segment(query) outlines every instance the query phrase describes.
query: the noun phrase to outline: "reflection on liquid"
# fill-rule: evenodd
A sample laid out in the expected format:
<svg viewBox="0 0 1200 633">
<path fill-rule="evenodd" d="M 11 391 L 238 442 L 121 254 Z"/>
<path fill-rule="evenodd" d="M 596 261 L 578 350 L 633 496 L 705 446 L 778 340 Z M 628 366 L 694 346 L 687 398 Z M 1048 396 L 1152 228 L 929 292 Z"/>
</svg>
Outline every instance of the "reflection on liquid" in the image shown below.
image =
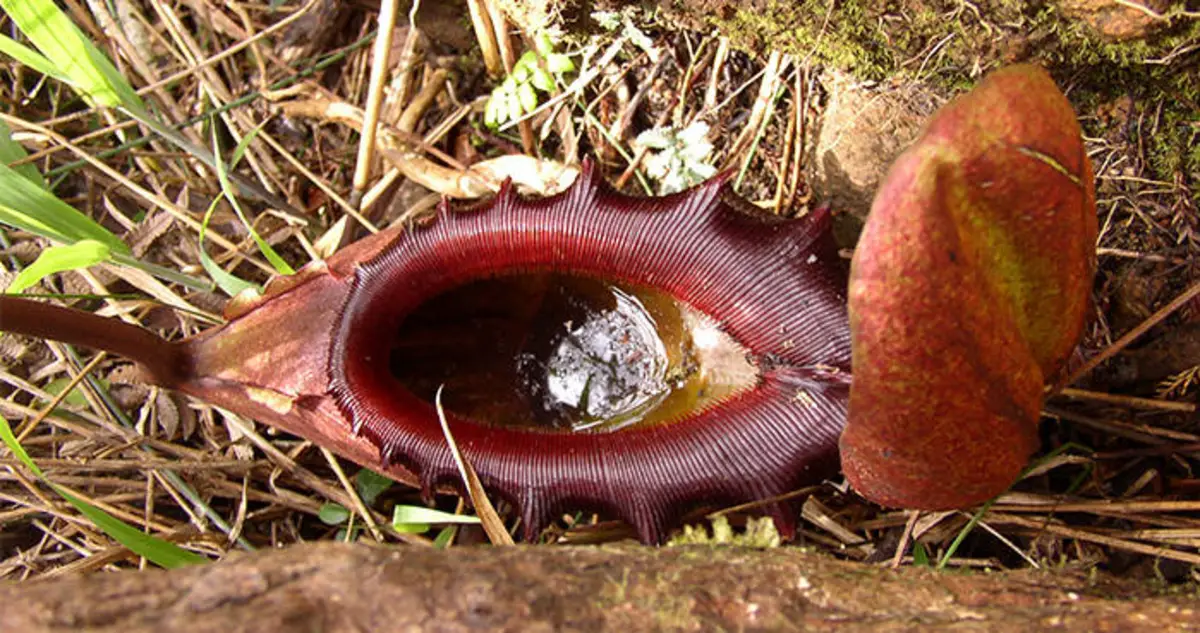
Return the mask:
<svg viewBox="0 0 1200 633">
<path fill-rule="evenodd" d="M 578 431 L 612 431 L 631 426 L 668 423 L 754 385 L 758 376 L 745 351 L 710 318 L 658 291 L 583 277 L 547 273 L 515 275 L 474 282 L 433 298 L 404 320 L 392 345 L 391 373 L 406 388 L 430 402 L 439 384 L 446 384 L 442 399 L 447 410 L 486 424 Z"/>
</svg>

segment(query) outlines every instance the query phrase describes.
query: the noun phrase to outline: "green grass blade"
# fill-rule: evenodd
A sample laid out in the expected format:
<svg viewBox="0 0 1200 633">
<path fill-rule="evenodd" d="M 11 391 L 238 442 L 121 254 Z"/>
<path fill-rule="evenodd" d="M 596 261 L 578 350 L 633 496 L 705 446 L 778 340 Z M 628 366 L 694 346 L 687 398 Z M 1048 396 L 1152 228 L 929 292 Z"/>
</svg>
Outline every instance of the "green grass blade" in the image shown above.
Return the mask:
<svg viewBox="0 0 1200 633">
<path fill-rule="evenodd" d="M 166 569 L 171 569 L 189 565 L 207 563 L 206 558 L 182 548 L 175 544 L 145 533 L 114 517 L 103 510 L 84 501 L 54 485 L 55 490 L 81 513 L 112 538 L 133 552 Z"/>
<path fill-rule="evenodd" d="M 207 292 L 212 291 L 214 286 L 212 282 L 184 274 L 174 269 L 138 260 L 127 254 L 121 253 L 112 253 L 109 258 L 116 263 L 141 270 L 161 280 L 179 284 L 190 289 Z M 182 309 L 177 305 L 175 309 Z"/>
<path fill-rule="evenodd" d="M 108 245 L 112 252 L 126 254 L 130 250 L 121 240 L 87 216 L 72 207 L 6 165 L 0 165 L 0 222 L 25 230 L 62 243 L 71 243 L 84 239 L 91 239 Z"/>
<path fill-rule="evenodd" d="M 928 567 L 930 564 L 929 556 L 926 548 L 922 542 L 913 542 L 912 554 L 913 558 L 913 565 L 917 567 Z"/>
<path fill-rule="evenodd" d="M 20 144 L 13 140 L 11 130 L 4 122 L 0 120 L 0 163 L 11 166 L 11 164 L 26 159 L 28 155 Z M 46 188 L 45 182 L 41 174 L 33 164 L 26 163 L 15 167 L 9 167 L 34 184 L 44 189 Z"/>
<path fill-rule="evenodd" d="M 0 40 L 0 50 L 34 69 L 67 83 L 93 104 L 121 108 L 133 118 L 215 170 L 215 157 L 160 121 L 152 115 L 131 85 L 112 63 L 51 0 L 0 0 L 0 6 L 41 53 L 40 55 L 10 39 Z M 234 176 L 233 181 L 244 193 L 257 197 L 280 209 L 289 209 L 287 202 L 256 185 Z"/>
<path fill-rule="evenodd" d="M 0 202 L 0 223 L 56 241 L 65 243 L 69 243 L 73 240 L 50 224 L 44 223 L 32 216 L 20 212 Z M 0 182 L 4 178 L 0 176 Z M 0 198 L 4 197 L 0 193 Z"/>
<path fill-rule="evenodd" d="M 93 240 L 108 246 L 110 260 L 120 264 L 140 269 L 159 278 L 197 290 L 211 290 L 211 283 L 193 278 L 171 269 L 138 260 L 131 256 L 128 248 L 121 240 L 87 216 L 59 199 L 45 189 L 40 177 L 30 178 L 25 171 L 7 167 L 8 153 L 3 153 L 0 164 L 0 222 L 63 244 L 71 244 L 80 240 Z M 24 156 L 24 150 L 10 140 L 6 149 L 4 140 L 0 138 L 0 152 L 20 152 Z"/>
<path fill-rule="evenodd" d="M 220 198 L 216 198 L 210 205 L 201 223 L 198 240 L 198 247 L 201 265 L 220 289 L 230 296 L 235 296 L 248 289 L 260 290 L 257 285 L 242 279 L 222 269 L 208 254 L 204 247 L 204 242 L 209 222 Z"/>
<path fill-rule="evenodd" d="M 18 293 L 36 284 L 47 276 L 55 273 L 89 267 L 107 259 L 111 249 L 105 244 L 94 240 L 86 239 L 69 245 L 51 247 L 44 250 L 32 264 L 21 270 L 7 288 L 6 293 Z"/>
<path fill-rule="evenodd" d="M 260 251 L 278 273 L 284 275 L 290 275 L 295 274 L 295 270 L 261 237 L 248 220 L 239 202 L 230 179 L 230 172 L 241 158 L 249 144 L 261 129 L 261 125 L 244 136 L 235 149 L 231 163 L 228 167 L 220 156 L 220 151 L 215 131 L 213 137 L 213 153 L 215 161 L 215 168 L 223 194 L 228 201 L 258 247 Z"/>
<path fill-rule="evenodd" d="M 0 53 L 6 54 L 21 63 L 43 74 L 68 84 L 72 83 L 70 78 L 60 73 L 58 68 L 48 59 L 39 53 L 4 35 L 0 35 Z"/>
<path fill-rule="evenodd" d="M 999 497 L 998 496 L 989 500 L 980 507 L 971 517 L 956 536 L 938 562 L 936 568 L 940 570 L 946 567 L 965 539 L 974 529 Z"/>
<path fill-rule="evenodd" d="M 431 524 L 481 524 L 480 517 L 452 514 L 425 507 L 408 505 L 397 505 L 393 511 L 392 526 L 396 531 L 404 533 L 422 533 L 428 530 Z"/>
<path fill-rule="evenodd" d="M 101 51 L 92 44 L 66 14 L 62 12 L 52 0 L 0 0 L 0 5 L 22 32 L 57 70 L 57 76 L 66 77 L 73 87 L 94 104 L 113 107 L 124 106 L 129 108 L 144 109 L 142 101 L 132 87 Z"/>
<path fill-rule="evenodd" d="M 0 39 L 0 50 L 32 68 L 67 83 L 93 104 L 120 108 L 133 118 L 215 170 L 215 159 L 207 150 L 190 142 L 180 133 L 159 121 L 147 108 L 135 90 L 99 49 L 94 46 L 64 13 L 57 8 L 51 0 L 0 0 L 0 4 L 30 41 L 41 51 L 40 55 L 8 38 Z M 287 209 L 287 203 L 253 184 L 234 177 L 235 184 L 246 193 L 260 198 L 281 209 Z"/>
<path fill-rule="evenodd" d="M 39 478 L 48 483 L 61 496 L 108 535 L 131 551 L 162 567 L 170 569 L 192 564 L 205 563 L 207 559 L 167 541 L 148 535 L 47 481 L 43 472 L 33 461 L 17 440 L 7 420 L 0 416 L 0 438 L 18 460 Z"/>
<path fill-rule="evenodd" d="M 435 539 L 433 545 L 437 549 L 446 549 L 450 545 L 458 530 L 457 526 L 450 525 L 443 528 Z"/>
<path fill-rule="evenodd" d="M 997 495 L 982 505 L 960 531 L 937 564 L 937 569 L 945 568 L 961 544 L 982 519 L 1001 495 Z M 1016 481 L 1021 481 L 1029 473 L 1068 450 L 1079 450 L 1086 453 L 1093 453 L 1092 449 L 1079 443 L 1068 442 L 1051 451 L 1033 462 L 1024 469 Z M 1076 478 L 1075 483 L 1082 483 L 1082 476 Z M 1085 470 L 1084 476 L 1090 472 L 1090 467 Z M 1074 482 L 1069 491 L 1074 491 Z"/>
<path fill-rule="evenodd" d="M 11 427 L 6 418 L 0 416 L 0 438 L 18 460 L 39 478 L 45 480 L 44 472 L 33 461 L 21 445 L 13 433 Z"/>
</svg>

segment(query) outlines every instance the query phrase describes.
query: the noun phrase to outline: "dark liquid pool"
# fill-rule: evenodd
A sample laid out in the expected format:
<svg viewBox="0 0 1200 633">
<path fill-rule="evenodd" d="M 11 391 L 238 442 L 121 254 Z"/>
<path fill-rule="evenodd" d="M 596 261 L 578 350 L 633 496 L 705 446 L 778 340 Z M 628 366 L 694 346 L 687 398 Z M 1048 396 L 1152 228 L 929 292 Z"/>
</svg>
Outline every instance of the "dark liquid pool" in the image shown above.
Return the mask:
<svg viewBox="0 0 1200 633">
<path fill-rule="evenodd" d="M 432 402 L 439 385 L 444 385 L 443 404 L 448 411 L 486 424 L 566 431 L 613 431 L 632 426 L 669 423 L 754 385 L 758 375 L 746 352 L 711 319 L 663 293 L 642 287 L 565 274 L 539 273 L 497 277 L 457 287 L 426 302 L 403 321 L 391 346 L 390 365 L 393 376 L 415 395 Z"/>
</svg>

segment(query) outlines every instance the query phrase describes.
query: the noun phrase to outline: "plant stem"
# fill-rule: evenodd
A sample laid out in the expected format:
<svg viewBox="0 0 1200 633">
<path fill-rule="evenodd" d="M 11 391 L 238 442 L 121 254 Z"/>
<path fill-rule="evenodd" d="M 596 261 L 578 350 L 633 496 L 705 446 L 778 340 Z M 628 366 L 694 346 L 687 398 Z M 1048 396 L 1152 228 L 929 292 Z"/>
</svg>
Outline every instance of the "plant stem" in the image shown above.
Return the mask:
<svg viewBox="0 0 1200 633">
<path fill-rule="evenodd" d="M 0 296 L 0 330 L 34 337 L 59 341 L 114 353 L 138 362 L 149 372 L 151 381 L 157 385 L 170 388 L 180 384 L 186 372 L 186 360 L 181 347 L 165 340 L 143 328 L 112 319 L 77 310 L 10 296 Z"/>
</svg>

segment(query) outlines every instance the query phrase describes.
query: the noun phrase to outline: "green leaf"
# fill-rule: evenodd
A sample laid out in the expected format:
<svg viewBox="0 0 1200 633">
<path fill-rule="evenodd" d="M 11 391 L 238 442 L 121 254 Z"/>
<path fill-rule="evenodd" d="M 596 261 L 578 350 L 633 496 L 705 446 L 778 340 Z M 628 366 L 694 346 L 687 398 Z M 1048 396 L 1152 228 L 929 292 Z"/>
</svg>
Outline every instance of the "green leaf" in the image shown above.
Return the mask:
<svg viewBox="0 0 1200 633">
<path fill-rule="evenodd" d="M 575 70 L 575 65 L 569 56 L 564 54 L 550 54 L 546 56 L 545 64 L 548 71 L 555 74 L 560 75 Z"/>
<path fill-rule="evenodd" d="M 616 30 L 621 24 L 621 15 L 614 11 L 593 11 L 590 16 L 604 29 L 610 31 Z"/>
<path fill-rule="evenodd" d="M 913 555 L 913 562 L 914 566 L 923 567 L 928 567 L 930 564 L 930 559 L 926 548 L 922 542 L 914 542 L 912 551 Z"/>
<path fill-rule="evenodd" d="M 0 165 L 0 222 L 4 223 L 58 242 L 69 244 L 84 239 L 91 239 L 106 244 L 113 253 L 128 254 L 130 249 L 114 235 L 87 216 L 62 201 L 49 192 L 6 165 Z"/>
<path fill-rule="evenodd" d="M 349 510 L 340 504 L 332 503 L 325 503 L 319 508 L 318 517 L 323 523 L 333 526 L 342 524 L 348 520 L 350 516 Z"/>
<path fill-rule="evenodd" d="M 87 239 L 68 245 L 51 247 L 44 250 L 32 264 L 20 271 L 7 288 L 8 293 L 19 293 L 32 286 L 51 274 L 91 266 L 107 259 L 110 253 L 109 247 L 105 244 L 94 240 Z"/>
<path fill-rule="evenodd" d="M 392 479 L 365 468 L 358 471 L 355 477 L 356 488 L 365 505 L 370 506 L 374 504 L 379 495 L 391 487 L 395 483 Z"/>
<path fill-rule="evenodd" d="M 524 52 L 514 65 L 514 76 L 518 69 L 528 70 L 537 67 L 539 64 L 538 54 L 531 50 Z M 517 80 L 522 81 L 519 77 Z"/>
<path fill-rule="evenodd" d="M 519 85 L 517 94 L 522 110 L 527 113 L 532 112 L 537 108 L 538 102 L 537 95 L 532 85 L 528 83 L 523 83 Z"/>
<path fill-rule="evenodd" d="M 448 548 L 457 531 L 457 527 L 452 525 L 441 528 L 432 545 L 437 549 L 443 549 Z"/>
<path fill-rule="evenodd" d="M 552 75 L 548 72 L 540 67 L 536 67 L 531 71 L 530 83 L 540 91 L 548 93 L 552 92 L 554 88 L 554 80 Z"/>
<path fill-rule="evenodd" d="M 11 168 L 12 163 L 25 160 L 28 156 L 23 147 L 12 138 L 11 130 L 4 122 L 0 120 L 0 161 L 28 180 L 41 188 L 45 189 L 46 185 L 41 174 L 33 164 L 27 163 Z"/>
<path fill-rule="evenodd" d="M 507 120 L 512 121 L 520 119 L 523 113 L 522 105 L 520 97 L 515 92 L 506 100 L 507 114 Z"/>
<path fill-rule="evenodd" d="M 52 488 L 104 532 L 131 551 L 162 567 L 169 569 L 207 562 L 205 558 L 167 541 L 148 535 L 116 518 L 104 511 L 47 481 Z M 33 461 L 17 440 L 7 420 L 0 416 L 0 438 L 13 454 L 21 462 L 40 479 L 46 481 L 44 473 Z"/>
<path fill-rule="evenodd" d="M 490 97 L 485 106 L 484 121 L 485 126 L 494 130 L 504 121 L 504 116 L 507 110 L 503 103 L 505 96 L 500 87 L 496 87 L 492 92 Z"/>
<path fill-rule="evenodd" d="M 102 52 L 91 43 L 66 14 L 61 11 L 52 0 L 0 0 L 0 5 L 17 26 L 55 68 L 59 77 L 66 77 L 74 88 L 90 101 L 98 105 L 144 109 L 143 103 L 131 86 Z"/>
<path fill-rule="evenodd" d="M 533 38 L 535 47 L 538 53 L 545 55 L 551 54 L 554 49 L 554 44 L 549 34 L 545 31 L 541 31 Z"/>
<path fill-rule="evenodd" d="M 61 403 L 77 407 L 87 407 L 87 400 L 80 385 L 76 384 L 72 389 L 61 401 Z M 62 377 L 50 381 L 43 386 L 43 390 L 52 396 L 56 397 L 70 384 L 71 379 L 67 377 Z M 45 406 L 49 401 L 37 400 L 39 406 Z"/>
<path fill-rule="evenodd" d="M 482 522 L 478 517 L 452 514 L 425 507 L 408 505 L 397 505 L 393 511 L 392 526 L 396 531 L 406 533 L 422 533 L 428 530 L 431 524 L 478 524 Z"/>
<path fill-rule="evenodd" d="M 528 80 L 532 69 L 537 67 L 537 56 L 531 51 L 527 51 L 514 65 L 511 75 L 512 79 L 518 83 L 523 83 Z"/>
</svg>

